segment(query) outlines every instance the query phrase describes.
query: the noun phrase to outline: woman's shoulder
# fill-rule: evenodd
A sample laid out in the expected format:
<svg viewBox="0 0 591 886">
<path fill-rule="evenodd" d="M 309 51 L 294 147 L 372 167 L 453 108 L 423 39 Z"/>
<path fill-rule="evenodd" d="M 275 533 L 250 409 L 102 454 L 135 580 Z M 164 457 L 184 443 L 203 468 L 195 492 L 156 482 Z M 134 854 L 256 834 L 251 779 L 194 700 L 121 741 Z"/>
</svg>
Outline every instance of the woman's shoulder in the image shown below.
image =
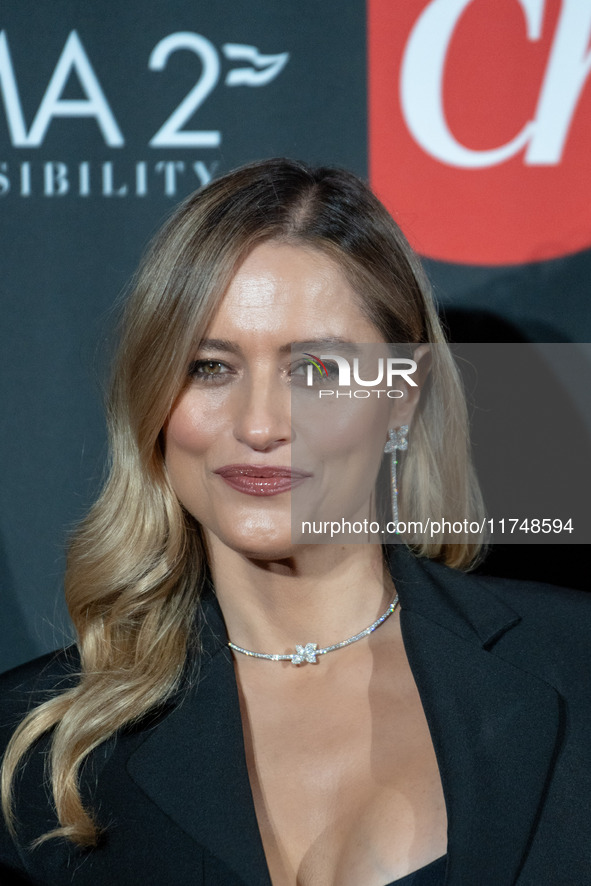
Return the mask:
<svg viewBox="0 0 591 886">
<path fill-rule="evenodd" d="M 524 619 L 544 622 L 550 620 L 556 623 L 570 623 L 588 628 L 591 624 L 591 592 L 539 581 L 500 577 L 468 573 L 466 576 L 472 584 L 480 585 L 483 592 L 492 594 L 514 609 Z"/>
<path fill-rule="evenodd" d="M 0 763 L 17 726 L 32 709 L 75 683 L 79 667 L 79 660 L 76 647 L 70 647 L 43 655 L 33 660 L 0 674 Z M 31 883 L 24 871 L 21 858 L 0 811 L 0 883 L 22 884 Z M 40 748 L 33 782 L 40 785 L 43 775 L 43 762 L 46 746 Z M 32 796 L 39 803 L 39 796 L 37 790 Z"/>
<path fill-rule="evenodd" d="M 485 645 L 490 650 L 517 665 L 572 691 L 575 686 L 582 686 L 581 674 L 591 669 L 591 593 L 548 583 L 462 572 L 431 562 L 422 566 L 441 588 L 452 606 L 458 606 L 468 613 L 473 623 L 490 626 Z"/>
<path fill-rule="evenodd" d="M 485 573 L 465 572 L 445 566 L 435 561 L 421 560 L 422 567 L 428 571 L 434 579 L 458 596 L 478 596 L 484 599 L 491 597 L 497 599 L 514 610 L 523 618 L 532 618 L 536 620 L 544 620 L 551 614 L 556 618 L 578 621 L 591 619 L 591 592 L 544 582 L 507 577 L 492 576 Z"/>
<path fill-rule="evenodd" d="M 0 674 L 0 734 L 7 730 L 11 733 L 15 727 L 32 708 L 47 700 L 56 694 L 75 685 L 79 675 L 80 662 L 76 646 L 71 646 L 41 656 Z"/>
<path fill-rule="evenodd" d="M 54 684 L 73 677 L 79 672 L 80 662 L 78 650 L 75 644 L 49 652 L 10 669 L 0 674 L 0 692 L 15 690 L 22 685 L 28 691 L 37 688 L 41 690 L 51 688 Z"/>
</svg>

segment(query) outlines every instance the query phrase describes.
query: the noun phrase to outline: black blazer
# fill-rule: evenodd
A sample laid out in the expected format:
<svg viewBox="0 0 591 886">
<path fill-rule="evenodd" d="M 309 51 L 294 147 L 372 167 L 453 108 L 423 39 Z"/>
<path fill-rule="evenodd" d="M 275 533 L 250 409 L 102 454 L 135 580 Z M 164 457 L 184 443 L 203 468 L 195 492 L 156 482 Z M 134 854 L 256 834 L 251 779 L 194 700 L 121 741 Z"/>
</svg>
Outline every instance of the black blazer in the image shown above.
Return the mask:
<svg viewBox="0 0 591 886">
<path fill-rule="evenodd" d="M 591 870 L 591 595 L 548 586 L 465 575 L 429 561 L 419 561 L 397 546 L 392 568 L 400 598 L 403 639 L 431 730 L 445 794 L 449 824 L 447 886 L 590 886 Z M 197 683 L 157 716 L 107 742 L 92 755 L 82 774 L 82 793 L 108 831 L 99 848 L 82 852 L 59 839 L 31 851 L 26 844 L 56 823 L 44 785 L 43 758 L 48 739 L 42 739 L 34 749 L 18 785 L 17 808 L 22 824 L 18 848 L 0 825 L 0 884 L 10 883 L 13 870 L 35 884 L 87 886 L 271 886 L 247 774 L 236 683 L 221 612 L 212 594 L 203 602 L 201 671 Z M 0 678 L 0 750 L 28 706 L 71 681 L 72 653 L 62 652 L 25 665 Z"/>
</svg>

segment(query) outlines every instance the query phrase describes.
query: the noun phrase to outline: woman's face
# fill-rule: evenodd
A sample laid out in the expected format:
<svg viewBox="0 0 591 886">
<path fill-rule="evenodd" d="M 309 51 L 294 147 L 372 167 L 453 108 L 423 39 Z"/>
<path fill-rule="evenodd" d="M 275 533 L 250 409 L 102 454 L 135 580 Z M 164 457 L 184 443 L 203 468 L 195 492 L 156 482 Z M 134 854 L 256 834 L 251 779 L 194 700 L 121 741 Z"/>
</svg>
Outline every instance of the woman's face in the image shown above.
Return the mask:
<svg viewBox="0 0 591 886">
<path fill-rule="evenodd" d="M 359 308 L 359 300 L 337 264 L 316 249 L 267 241 L 253 250 L 236 273 L 203 340 L 194 349 L 187 383 L 175 403 L 165 427 L 165 458 L 170 481 L 180 501 L 204 529 L 209 544 L 226 546 L 247 556 L 259 559 L 283 558 L 294 554 L 296 546 L 292 540 L 292 502 L 297 498 L 297 516 L 313 521 L 328 513 L 350 519 L 370 516 L 372 494 L 389 428 L 409 422 L 408 405 L 381 397 L 359 400 L 318 398 L 318 385 L 307 387 L 308 362 L 297 354 L 299 344 L 302 352 L 326 353 L 351 343 L 381 343 L 384 339 Z"/>
</svg>

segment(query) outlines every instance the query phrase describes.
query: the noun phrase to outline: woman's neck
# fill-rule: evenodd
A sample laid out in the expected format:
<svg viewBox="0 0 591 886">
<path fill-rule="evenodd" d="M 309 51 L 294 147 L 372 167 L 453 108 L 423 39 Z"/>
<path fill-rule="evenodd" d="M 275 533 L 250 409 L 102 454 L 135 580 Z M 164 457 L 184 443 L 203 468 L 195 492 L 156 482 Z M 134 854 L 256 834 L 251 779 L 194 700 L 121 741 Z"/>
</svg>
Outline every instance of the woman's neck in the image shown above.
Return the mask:
<svg viewBox="0 0 591 886">
<path fill-rule="evenodd" d="M 313 545 L 300 548 L 297 555 L 284 560 L 253 560 L 227 548 L 214 538 L 208 543 L 213 579 L 230 638 L 234 643 L 254 651 L 281 653 L 293 650 L 296 643 L 316 642 L 320 647 L 341 641 L 368 626 L 386 609 L 394 593 L 391 580 L 384 566 L 380 545 Z"/>
</svg>

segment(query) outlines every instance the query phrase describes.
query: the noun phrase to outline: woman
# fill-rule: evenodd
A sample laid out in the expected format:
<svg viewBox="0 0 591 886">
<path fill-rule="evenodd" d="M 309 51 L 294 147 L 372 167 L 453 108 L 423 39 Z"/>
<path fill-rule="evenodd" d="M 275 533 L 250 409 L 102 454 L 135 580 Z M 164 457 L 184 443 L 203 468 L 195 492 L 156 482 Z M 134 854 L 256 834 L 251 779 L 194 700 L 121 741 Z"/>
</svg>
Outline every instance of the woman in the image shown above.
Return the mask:
<svg viewBox="0 0 591 886">
<path fill-rule="evenodd" d="M 41 884 L 272 884 L 276 886 L 364 886 L 588 884 L 591 880 L 589 693 L 581 676 L 588 665 L 589 602 L 583 594 L 465 575 L 479 554 L 480 540 L 467 535 L 415 540 L 383 549 L 375 530 L 358 544 L 294 542 L 291 500 L 297 496 L 307 517 L 327 499 L 355 518 L 380 516 L 378 472 L 392 472 L 391 508 L 404 521 L 439 514 L 447 504 L 470 519 L 482 511 L 468 460 L 465 411 L 457 378 L 420 268 L 398 227 L 364 185 L 348 173 L 276 159 L 244 167 L 212 183 L 184 203 L 158 236 L 141 270 L 124 321 L 110 408 L 112 466 L 105 490 L 71 544 L 66 585 L 68 604 L 78 635 L 77 646 L 15 670 L 2 678 L 3 809 L 0 856 L 5 876 Z M 418 383 L 403 382 L 401 399 L 371 401 L 369 426 L 360 421 L 356 403 L 342 410 L 316 401 L 308 365 L 334 370 L 322 357 L 359 344 L 410 343 Z"/>
</svg>

